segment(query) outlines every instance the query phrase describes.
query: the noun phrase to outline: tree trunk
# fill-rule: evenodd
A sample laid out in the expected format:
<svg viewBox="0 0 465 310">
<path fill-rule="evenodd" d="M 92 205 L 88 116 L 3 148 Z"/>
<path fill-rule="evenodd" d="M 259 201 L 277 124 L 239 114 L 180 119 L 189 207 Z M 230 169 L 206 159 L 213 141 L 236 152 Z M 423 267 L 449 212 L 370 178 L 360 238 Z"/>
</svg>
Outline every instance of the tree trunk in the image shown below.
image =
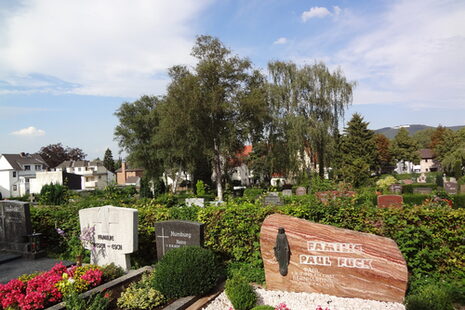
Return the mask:
<svg viewBox="0 0 465 310">
<path fill-rule="evenodd" d="M 222 179 L 221 158 L 219 148 L 216 141 L 214 143 L 214 153 L 215 151 L 214 160 L 215 178 L 217 189 L 217 196 L 219 201 L 223 201 L 223 196 Z"/>
</svg>

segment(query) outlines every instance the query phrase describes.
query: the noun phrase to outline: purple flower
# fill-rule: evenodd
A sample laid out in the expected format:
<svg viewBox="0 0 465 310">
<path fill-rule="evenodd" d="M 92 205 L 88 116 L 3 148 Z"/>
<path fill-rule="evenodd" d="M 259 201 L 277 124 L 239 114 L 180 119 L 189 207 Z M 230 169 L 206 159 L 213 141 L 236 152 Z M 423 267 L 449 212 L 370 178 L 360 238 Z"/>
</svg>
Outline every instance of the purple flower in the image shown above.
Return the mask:
<svg viewBox="0 0 465 310">
<path fill-rule="evenodd" d="M 64 230 L 60 229 L 61 228 L 56 228 L 57 233 L 61 236 L 64 237 L 65 237 L 65 233 Z"/>
</svg>

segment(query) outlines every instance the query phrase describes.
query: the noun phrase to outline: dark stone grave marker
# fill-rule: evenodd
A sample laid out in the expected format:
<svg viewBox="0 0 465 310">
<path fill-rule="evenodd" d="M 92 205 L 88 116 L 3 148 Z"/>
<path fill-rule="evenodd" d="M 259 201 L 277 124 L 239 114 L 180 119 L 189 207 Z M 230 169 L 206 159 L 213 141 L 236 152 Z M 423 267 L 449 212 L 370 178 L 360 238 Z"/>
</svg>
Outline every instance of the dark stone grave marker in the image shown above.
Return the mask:
<svg viewBox="0 0 465 310">
<path fill-rule="evenodd" d="M 403 201 L 403 197 L 400 195 L 381 195 L 377 197 L 377 204 L 379 208 L 402 208 Z"/>
<path fill-rule="evenodd" d="M 296 195 L 298 196 L 302 196 L 307 194 L 307 191 L 305 187 L 298 187 L 296 190 Z"/>
<path fill-rule="evenodd" d="M 270 192 L 264 197 L 263 204 L 266 205 L 283 205 L 283 203 L 277 192 Z"/>
<path fill-rule="evenodd" d="M 455 182 L 445 182 L 444 184 L 444 188 L 447 193 L 450 194 L 457 194 L 458 190 L 458 184 Z"/>
<path fill-rule="evenodd" d="M 29 203 L 17 201 L 3 200 L 5 201 L 0 201 L 0 250 L 22 254 L 24 255 L 28 253 L 28 236 L 32 235 L 32 229 L 31 225 Z"/>
<path fill-rule="evenodd" d="M 204 240 L 204 224 L 196 222 L 180 220 L 171 220 L 167 221 L 159 222 L 155 224 L 155 230 L 157 254 L 158 261 L 170 250 L 186 246 L 203 246 Z"/>
</svg>

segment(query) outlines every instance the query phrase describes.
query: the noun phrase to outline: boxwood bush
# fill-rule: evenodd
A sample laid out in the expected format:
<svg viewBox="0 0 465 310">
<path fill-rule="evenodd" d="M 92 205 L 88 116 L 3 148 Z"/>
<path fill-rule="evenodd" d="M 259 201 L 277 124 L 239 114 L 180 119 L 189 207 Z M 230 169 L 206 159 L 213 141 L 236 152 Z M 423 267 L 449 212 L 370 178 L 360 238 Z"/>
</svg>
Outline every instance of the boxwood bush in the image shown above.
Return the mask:
<svg viewBox="0 0 465 310">
<path fill-rule="evenodd" d="M 235 310 L 250 310 L 255 306 L 257 301 L 257 297 L 252 287 L 247 280 L 241 277 L 235 277 L 227 280 L 225 287 L 225 292 L 228 298 L 231 302 Z"/>
<path fill-rule="evenodd" d="M 210 250 L 194 246 L 187 246 L 171 250 L 165 254 L 161 261 L 156 265 L 153 280 L 153 285 L 155 289 L 159 291 L 167 298 L 176 298 L 194 295 L 203 295 L 213 288 L 224 274 L 222 266 L 213 252 Z"/>
</svg>

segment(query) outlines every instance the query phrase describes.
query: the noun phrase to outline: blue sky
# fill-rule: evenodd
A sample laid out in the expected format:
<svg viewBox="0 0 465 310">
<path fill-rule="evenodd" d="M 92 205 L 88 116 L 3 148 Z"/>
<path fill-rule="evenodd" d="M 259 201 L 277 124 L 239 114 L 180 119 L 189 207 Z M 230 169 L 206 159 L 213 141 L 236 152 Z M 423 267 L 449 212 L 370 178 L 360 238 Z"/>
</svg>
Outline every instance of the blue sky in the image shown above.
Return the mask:
<svg viewBox="0 0 465 310">
<path fill-rule="evenodd" d="M 357 82 L 353 104 L 347 113 L 346 120 L 355 112 L 361 113 L 372 129 L 403 124 L 452 125 L 465 125 L 465 2 L 460 0 L 341 1 L 233 0 L 160 1 L 150 0 L 87 0 L 73 1 L 51 0 L 1 0 L 0 5 L 0 153 L 37 152 L 41 146 L 60 142 L 68 146 L 82 148 L 91 158 L 102 157 L 106 148 L 110 146 L 116 158 L 119 149 L 112 136 L 117 120 L 113 114 L 124 101 L 132 101 L 144 94 L 163 95 L 168 81 L 166 73 L 168 67 L 177 64 L 193 65 L 194 61 L 189 54 L 196 35 L 207 34 L 218 37 L 237 54 L 251 59 L 256 66 L 265 70 L 269 60 L 290 60 L 300 64 L 310 64 L 322 60 L 332 69 L 340 67 L 349 79 Z"/>
</svg>

